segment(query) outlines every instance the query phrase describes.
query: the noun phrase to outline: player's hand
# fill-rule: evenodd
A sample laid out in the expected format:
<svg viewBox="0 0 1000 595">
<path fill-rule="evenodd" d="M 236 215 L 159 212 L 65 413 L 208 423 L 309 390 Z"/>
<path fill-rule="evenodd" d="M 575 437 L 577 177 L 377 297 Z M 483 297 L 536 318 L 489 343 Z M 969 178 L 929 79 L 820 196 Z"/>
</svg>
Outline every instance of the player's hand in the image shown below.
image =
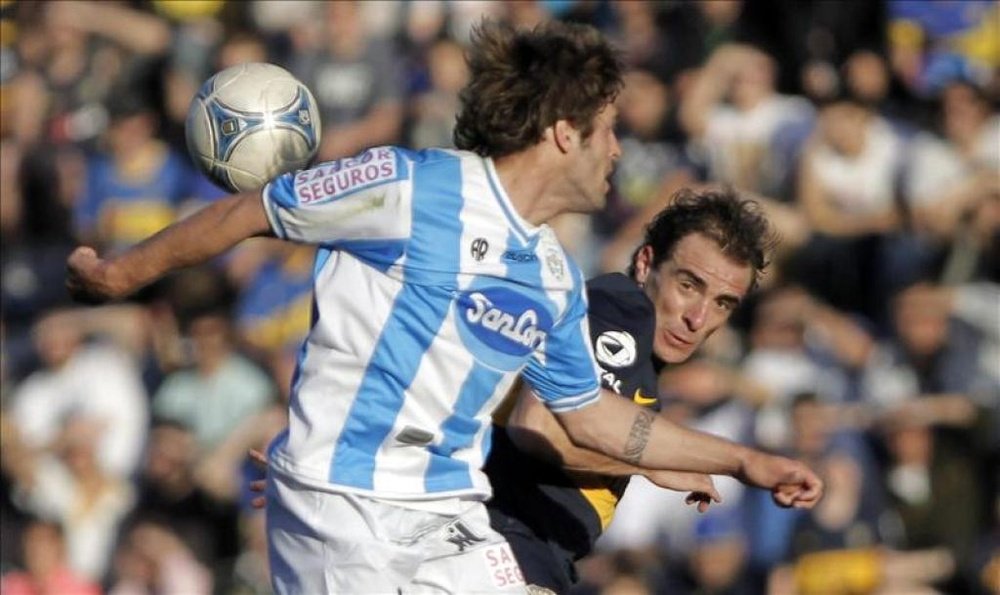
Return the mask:
<svg viewBox="0 0 1000 595">
<path fill-rule="evenodd" d="M 816 505 L 823 495 L 824 487 L 822 480 L 802 462 L 757 451 L 751 451 L 746 458 L 743 471 L 736 478 L 746 484 L 770 490 L 774 502 L 779 506 L 786 508 L 790 507 L 808 509 Z"/>
<path fill-rule="evenodd" d="M 696 504 L 699 512 L 703 513 L 707 511 L 712 502 L 721 503 L 721 496 L 718 492 L 710 475 L 699 473 L 662 470 L 650 470 L 644 474 L 651 482 L 663 488 L 683 492 L 690 492 L 684 502 L 689 505 Z"/>
<path fill-rule="evenodd" d="M 259 495 L 254 497 L 250 502 L 252 507 L 256 509 L 263 509 L 266 505 L 266 479 L 251 481 L 249 485 L 251 491 Z M 256 465 L 260 469 L 266 473 L 268 466 L 266 455 L 255 449 L 251 449 L 248 454 L 250 458 Z"/>
<path fill-rule="evenodd" d="M 108 262 L 100 258 L 93 248 L 83 246 L 75 249 L 67 259 L 67 275 L 66 286 L 71 296 L 77 301 L 90 304 L 99 304 L 122 296 L 123 292 L 117 289 L 112 281 Z"/>
</svg>

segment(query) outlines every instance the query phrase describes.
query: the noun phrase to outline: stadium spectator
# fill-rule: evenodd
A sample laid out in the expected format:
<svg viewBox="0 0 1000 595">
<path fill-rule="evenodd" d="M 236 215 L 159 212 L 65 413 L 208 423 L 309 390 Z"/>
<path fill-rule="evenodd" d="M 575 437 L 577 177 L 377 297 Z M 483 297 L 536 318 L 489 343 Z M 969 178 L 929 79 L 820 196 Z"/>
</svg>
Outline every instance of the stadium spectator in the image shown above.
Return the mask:
<svg viewBox="0 0 1000 595">
<path fill-rule="evenodd" d="M 202 464 L 197 441 L 191 430 L 174 422 L 156 421 L 150 433 L 150 441 L 136 486 L 137 492 L 135 508 L 123 522 L 123 529 L 119 538 L 141 524 L 150 522 L 168 526 L 199 562 L 208 568 L 223 568 L 232 563 L 237 553 L 237 507 L 231 495 L 220 495 L 203 483 Z M 213 469 L 217 474 L 237 476 L 239 471 L 235 468 Z"/>
<path fill-rule="evenodd" d="M 747 571 L 748 553 L 748 542 L 738 511 L 733 509 L 716 509 L 695 520 L 694 538 L 689 549 L 684 555 L 668 560 L 667 567 L 660 591 L 680 595 L 751 595 L 756 592 Z"/>
<path fill-rule="evenodd" d="M 229 310 L 209 305 L 207 310 L 190 314 L 190 319 L 182 322 L 182 333 L 191 341 L 191 359 L 188 368 L 172 372 L 166 376 L 153 398 L 153 412 L 156 417 L 175 421 L 192 430 L 202 453 L 207 453 L 222 443 L 225 439 L 243 420 L 267 407 L 274 397 L 275 391 L 272 381 L 260 367 L 241 354 L 235 344 L 235 331 Z"/>
<path fill-rule="evenodd" d="M 401 61 L 390 41 L 376 38 L 362 19 L 361 10 L 356 1 L 325 3 L 319 44 L 294 58 L 291 70 L 311 89 L 318 103 L 323 127 L 322 141 L 318 159 L 324 161 L 352 155 L 367 147 L 396 142 L 400 139 L 403 119 L 401 72 L 398 67 Z"/>
<path fill-rule="evenodd" d="M 167 24 L 153 15 L 116 3 L 81 1 L 77 2 L 53 2 L 19 5 L 22 10 L 20 52 L 22 59 L 19 73 L 10 81 L 15 138 L 26 144 L 39 142 L 59 146 L 74 143 L 93 143 L 102 132 L 107 121 L 105 102 L 112 96 L 115 83 L 133 69 L 166 51 L 171 36 Z"/>
<path fill-rule="evenodd" d="M 88 341 L 87 318 L 101 317 L 100 311 L 63 310 L 48 312 L 35 326 L 34 334 L 37 351 L 43 365 L 22 382 L 12 396 L 8 412 L 26 446 L 37 451 L 47 449 L 57 442 L 66 420 L 72 415 L 85 415 L 101 425 L 102 431 L 96 436 L 97 460 L 104 473 L 119 479 L 128 479 L 138 466 L 147 433 L 148 401 L 133 354 L 124 351 L 121 345 L 106 340 Z M 134 324 L 134 318 L 127 315 L 121 322 Z"/>
<path fill-rule="evenodd" d="M 794 276 L 813 292 L 824 296 L 835 307 L 866 316 L 870 321 L 881 323 L 885 320 L 884 301 L 891 292 L 893 280 L 898 276 L 905 276 L 908 271 L 894 271 L 888 266 L 898 243 L 893 233 L 900 228 L 900 215 L 896 200 L 903 153 L 900 140 L 886 121 L 872 112 L 869 107 L 851 98 L 832 101 L 820 109 L 818 129 L 804 149 L 798 175 L 798 205 L 815 234 L 800 251 Z M 908 263 L 911 270 L 918 265 Z"/>
<path fill-rule="evenodd" d="M 637 68 L 626 73 L 624 90 L 618 100 L 623 155 L 616 166 L 608 205 L 595 219 L 596 234 L 608 236 L 600 262 L 600 271 L 621 270 L 626 267 L 636 246 L 640 243 L 645 225 L 657 213 L 665 207 L 676 190 L 699 178 L 698 166 L 686 150 L 685 137 L 679 129 L 676 116 L 677 104 L 670 87 L 651 71 Z"/>
<path fill-rule="evenodd" d="M 759 49 L 743 45 L 726 45 L 717 49 L 698 73 L 680 108 L 680 121 L 689 135 L 707 155 L 710 178 L 770 197 L 781 198 L 785 196 L 794 164 L 779 152 L 779 148 L 792 153 L 811 126 L 814 110 L 803 98 L 778 94 L 775 86 L 777 73 L 774 59 Z"/>
<path fill-rule="evenodd" d="M 104 420 L 72 413 L 65 420 L 54 443 L 44 451 L 31 448 L 22 441 L 15 425 L 4 437 L 4 449 L 0 458 L 4 471 L 14 480 L 15 502 L 34 515 L 59 523 L 66 538 L 68 564 L 72 570 L 91 581 L 100 581 L 108 571 L 119 524 L 135 503 L 132 485 L 121 478 L 109 475 L 101 468 L 97 453 L 99 436 L 105 429 Z"/>
<path fill-rule="evenodd" d="M 764 387 L 769 396 L 762 398 L 755 425 L 755 442 L 775 450 L 791 448 L 793 436 L 790 413 L 795 396 L 804 393 L 816 393 L 824 403 L 841 405 L 859 400 L 853 376 L 863 368 L 873 347 L 873 341 L 865 329 L 839 311 L 808 295 L 801 287 L 784 285 L 764 294 L 755 309 L 749 333 L 749 349 L 741 363 L 743 375 Z"/>
<path fill-rule="evenodd" d="M 128 90 L 122 90 L 109 102 L 110 122 L 106 135 L 107 151 L 89 159 L 86 175 L 86 189 L 75 205 L 73 221 L 78 238 L 120 251 L 175 221 L 184 202 L 194 196 L 193 182 L 197 178 L 189 169 L 188 161 L 157 136 L 158 117 L 149 99 Z"/>
<path fill-rule="evenodd" d="M 988 0 L 972 0 L 960 3 L 914 2 L 891 0 L 887 3 L 889 23 L 887 36 L 893 72 L 915 96 L 929 97 L 933 95 L 945 81 L 960 77 L 973 81 L 983 88 L 997 89 L 995 69 L 999 64 L 996 22 L 1000 15 L 1000 6 Z"/>
<path fill-rule="evenodd" d="M 427 67 L 429 79 L 429 88 L 420 92 L 415 98 L 409 132 L 409 137 L 414 147 L 451 146 L 455 117 L 459 110 L 458 93 L 467 81 L 468 73 L 464 60 L 464 50 L 461 45 L 449 39 L 442 39 L 433 43 L 427 50 Z"/>
<path fill-rule="evenodd" d="M 1000 118 L 991 107 L 984 92 L 965 82 L 953 81 L 941 91 L 937 127 L 917 134 L 909 145 L 903 179 L 903 197 L 911 217 L 914 239 L 912 249 L 926 252 L 924 276 L 940 272 L 949 282 L 958 283 L 989 275 L 991 248 L 996 245 L 997 220 L 995 203 L 1000 195 Z"/>
<path fill-rule="evenodd" d="M 57 280 L 63 273 L 60 261 L 71 248 L 72 241 L 68 189 L 75 161 L 40 150 L 28 151 L 14 139 L 6 138 L 0 142 L 0 308 L 2 312 L 4 336 L 4 366 L 10 380 L 19 381 L 31 370 L 34 363 L 32 328 L 37 319 L 51 310 L 68 305 L 68 297 L 58 286 Z M 13 382 L 2 389 L 9 395 L 15 387 Z M 49 175 L 51 171 L 61 172 L 54 178 Z"/>
<path fill-rule="evenodd" d="M 240 343 L 264 359 L 297 347 L 308 331 L 312 306 L 312 270 L 316 250 L 310 247 L 287 245 L 275 242 L 262 243 L 241 251 L 238 257 L 231 260 L 227 267 L 230 276 L 241 281 L 234 316 Z M 246 262 L 251 258 L 263 259 L 259 262 Z M 258 252 L 251 256 L 250 251 Z"/>
<path fill-rule="evenodd" d="M 201 565 L 168 525 L 149 522 L 143 522 L 132 527 L 119 543 L 115 558 L 115 571 L 108 590 L 109 595 L 151 595 L 159 593 L 183 593 L 189 595 L 207 595 L 213 592 L 214 579 L 209 569 Z"/>
<path fill-rule="evenodd" d="M 34 520 L 25 529 L 22 535 L 22 553 L 24 561 L 24 570 L 6 573 L 0 579 L 0 589 L 6 595 L 44 595 L 57 593 L 61 595 L 96 595 L 102 592 L 97 581 L 90 580 L 70 569 L 67 563 L 66 544 L 62 529 L 59 524 L 42 520 Z"/>
</svg>

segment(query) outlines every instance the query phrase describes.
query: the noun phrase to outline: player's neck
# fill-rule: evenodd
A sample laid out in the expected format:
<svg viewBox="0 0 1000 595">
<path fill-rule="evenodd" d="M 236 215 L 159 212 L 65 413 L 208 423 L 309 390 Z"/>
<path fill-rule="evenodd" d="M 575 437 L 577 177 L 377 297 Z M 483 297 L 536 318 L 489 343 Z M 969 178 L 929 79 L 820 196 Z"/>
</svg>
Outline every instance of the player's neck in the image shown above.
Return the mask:
<svg viewBox="0 0 1000 595">
<path fill-rule="evenodd" d="M 566 186 L 558 172 L 547 160 L 540 147 L 493 159 L 499 180 L 514 207 L 522 218 L 533 225 L 540 225 L 569 210 L 571 202 L 567 195 Z"/>
</svg>

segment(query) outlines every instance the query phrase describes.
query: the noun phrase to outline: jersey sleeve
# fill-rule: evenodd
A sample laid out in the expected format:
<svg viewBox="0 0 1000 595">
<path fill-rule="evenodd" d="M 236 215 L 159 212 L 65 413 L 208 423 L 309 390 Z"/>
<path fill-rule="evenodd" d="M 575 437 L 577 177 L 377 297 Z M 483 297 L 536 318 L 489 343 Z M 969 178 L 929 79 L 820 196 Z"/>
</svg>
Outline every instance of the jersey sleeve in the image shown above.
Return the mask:
<svg viewBox="0 0 1000 595">
<path fill-rule="evenodd" d="M 394 147 L 378 147 L 364 151 L 356 156 L 319 164 L 311 168 L 282 175 L 269 182 L 262 191 L 262 200 L 272 229 L 277 237 L 298 242 L 333 246 L 361 242 L 372 243 L 403 240 L 409 233 L 411 218 L 409 193 L 412 165 L 405 151 Z"/>
<path fill-rule="evenodd" d="M 581 408 L 596 402 L 599 396 L 598 370 L 590 344 L 586 297 L 581 290 L 573 293 L 571 304 L 562 320 L 552 328 L 545 341 L 535 352 L 522 373 L 525 379 L 550 410 L 557 413 Z"/>
</svg>

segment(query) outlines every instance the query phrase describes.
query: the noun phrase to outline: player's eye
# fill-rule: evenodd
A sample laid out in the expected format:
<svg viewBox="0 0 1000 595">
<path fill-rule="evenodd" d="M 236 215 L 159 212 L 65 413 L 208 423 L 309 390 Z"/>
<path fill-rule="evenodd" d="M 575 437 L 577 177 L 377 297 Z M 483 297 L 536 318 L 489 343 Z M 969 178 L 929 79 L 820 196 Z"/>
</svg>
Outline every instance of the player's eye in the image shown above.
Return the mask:
<svg viewBox="0 0 1000 595">
<path fill-rule="evenodd" d="M 721 300 L 716 302 L 716 305 L 718 309 L 725 312 L 729 312 L 733 311 L 736 307 L 735 303 L 729 300 Z"/>
</svg>

